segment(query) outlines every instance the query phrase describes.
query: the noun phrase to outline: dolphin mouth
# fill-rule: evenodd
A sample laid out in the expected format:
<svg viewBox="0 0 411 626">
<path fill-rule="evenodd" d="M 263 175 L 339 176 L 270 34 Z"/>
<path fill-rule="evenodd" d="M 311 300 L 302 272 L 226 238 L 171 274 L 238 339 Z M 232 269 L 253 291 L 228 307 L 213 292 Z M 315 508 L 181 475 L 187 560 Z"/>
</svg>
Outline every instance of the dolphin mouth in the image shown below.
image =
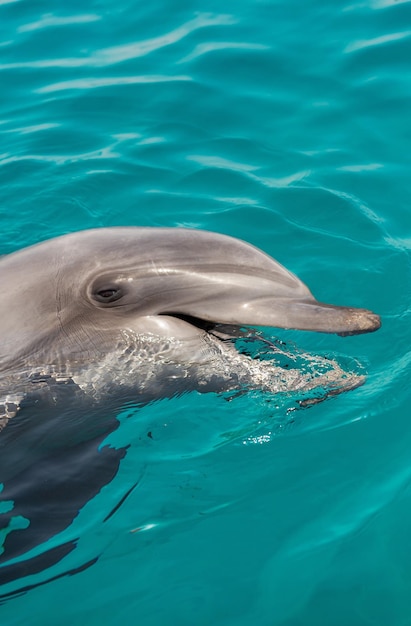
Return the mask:
<svg viewBox="0 0 411 626">
<path fill-rule="evenodd" d="M 238 338 L 243 336 L 250 331 L 251 327 L 247 326 L 248 330 L 243 330 L 247 327 L 238 325 L 225 323 L 215 322 L 203 319 L 198 317 L 174 312 L 160 313 L 159 316 L 165 316 L 174 318 L 179 320 L 208 334 L 212 335 L 222 341 Z"/>
</svg>

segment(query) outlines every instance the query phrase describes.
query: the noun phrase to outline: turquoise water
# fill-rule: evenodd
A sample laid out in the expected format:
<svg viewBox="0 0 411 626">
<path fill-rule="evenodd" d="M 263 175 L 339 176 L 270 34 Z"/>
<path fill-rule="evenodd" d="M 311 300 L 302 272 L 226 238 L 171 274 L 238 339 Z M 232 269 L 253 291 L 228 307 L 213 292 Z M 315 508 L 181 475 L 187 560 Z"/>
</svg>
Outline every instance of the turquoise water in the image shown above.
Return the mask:
<svg viewBox="0 0 411 626">
<path fill-rule="evenodd" d="M 116 476 L 80 510 L 72 525 L 47 542 L 48 549 L 78 538 L 77 548 L 46 570 L 3 585 L 2 594 L 37 585 L 0 605 L 2 625 L 164 625 L 405 626 L 411 624 L 411 427 L 409 418 L 411 233 L 410 186 L 411 5 L 408 1 L 382 0 L 325 3 L 317 1 L 153 2 L 0 0 L 0 241 L 2 254 L 71 230 L 110 225 L 188 226 L 231 234 L 256 244 L 300 276 L 320 300 L 370 308 L 381 314 L 384 327 L 375 334 L 346 338 L 293 331 L 272 331 L 273 335 L 307 350 L 359 360 L 369 375 L 364 387 L 288 416 L 244 395 L 228 403 L 218 396 L 194 394 L 159 402 L 119 416 L 120 426 L 107 442 L 115 449 L 130 445 Z M 105 523 L 105 519 L 131 488 L 129 496 Z"/>
</svg>

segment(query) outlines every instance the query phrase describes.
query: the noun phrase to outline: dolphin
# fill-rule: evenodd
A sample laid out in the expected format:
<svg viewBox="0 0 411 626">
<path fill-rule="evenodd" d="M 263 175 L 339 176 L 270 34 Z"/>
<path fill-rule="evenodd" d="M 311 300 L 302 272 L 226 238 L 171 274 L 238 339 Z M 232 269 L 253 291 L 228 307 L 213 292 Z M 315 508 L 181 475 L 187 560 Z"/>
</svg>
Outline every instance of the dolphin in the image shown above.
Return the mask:
<svg viewBox="0 0 411 626">
<path fill-rule="evenodd" d="M 318 358 L 320 374 L 281 368 L 271 361 L 254 359 L 236 349 L 236 338 L 249 326 L 266 326 L 350 335 L 375 331 L 381 326 L 379 316 L 365 309 L 319 303 L 300 279 L 262 251 L 243 241 L 218 233 L 180 228 L 117 227 L 96 229 L 64 235 L 20 250 L 0 259 L 0 399 L 0 480 L 5 486 L 0 498 L 16 504 L 12 512 L 2 521 L 6 539 L 0 562 L 21 555 L 41 540 L 62 530 L 86 501 L 114 476 L 125 449 L 101 455 L 100 447 L 105 435 L 116 427 L 115 419 L 101 417 L 128 401 L 140 404 L 190 391 L 241 392 L 251 388 L 278 394 L 296 390 L 304 398 L 322 388 L 324 397 L 357 387 L 365 381 L 361 376 L 343 371 L 335 361 Z M 63 466 L 78 464 L 77 449 L 89 468 L 91 457 L 99 452 L 95 475 L 88 472 L 87 489 L 81 497 L 78 490 L 70 508 L 49 527 L 54 512 L 45 515 L 50 498 L 58 499 L 65 489 Z M 36 559 L 31 565 L 0 567 L 0 581 L 9 581 L 46 566 L 72 549 L 71 543 L 55 557 L 47 553 L 42 566 Z M 11 517 L 17 513 L 24 518 L 24 503 L 36 501 L 36 507 L 25 514 L 30 520 L 30 528 L 11 531 Z M 78 487 L 85 482 L 81 470 L 73 480 Z M 47 474 L 48 490 L 32 485 L 43 485 Z M 34 480 L 27 483 L 27 465 Z M 61 454 L 62 441 L 67 447 L 66 455 Z"/>
<path fill-rule="evenodd" d="M 221 348 L 212 333 L 218 324 L 239 327 L 251 325 L 297 329 L 349 335 L 374 331 L 381 325 L 379 316 L 365 309 L 319 303 L 301 280 L 273 259 L 250 244 L 228 236 L 204 231 L 179 228 L 152 228 L 118 227 L 89 230 L 66 235 L 26 248 L 0 260 L 0 290 L 4 296 L 0 302 L 0 395 L 3 399 L 3 427 L 16 411 L 27 391 L 49 377 L 54 382 L 75 381 L 86 393 L 97 396 L 112 393 L 114 387 L 131 387 L 136 395 L 147 396 L 174 393 L 170 381 L 175 381 L 182 366 L 192 366 L 184 374 L 188 387 L 208 389 L 207 364 L 211 353 L 222 358 L 228 351 Z M 211 387 L 219 388 L 215 375 Z M 236 384 L 225 381 L 220 388 Z M 242 379 L 237 367 L 236 377 Z"/>
</svg>

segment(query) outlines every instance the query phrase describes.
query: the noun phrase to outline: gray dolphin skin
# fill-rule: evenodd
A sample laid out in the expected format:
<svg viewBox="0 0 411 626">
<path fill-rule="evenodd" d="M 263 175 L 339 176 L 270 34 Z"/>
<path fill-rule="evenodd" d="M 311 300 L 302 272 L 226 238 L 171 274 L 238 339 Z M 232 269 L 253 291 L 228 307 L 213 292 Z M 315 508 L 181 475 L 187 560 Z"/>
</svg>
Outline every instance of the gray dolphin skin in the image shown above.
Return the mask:
<svg viewBox="0 0 411 626">
<path fill-rule="evenodd" d="M 296 381 L 276 375 L 276 369 L 263 364 L 255 372 L 253 362 L 219 340 L 215 325 L 222 324 L 239 327 L 251 325 L 297 329 L 349 335 L 374 331 L 380 327 L 380 317 L 365 309 L 329 305 L 317 301 L 306 286 L 293 274 L 273 259 L 248 243 L 221 234 L 180 228 L 117 227 L 89 230 L 66 235 L 24 249 L 0 259 L 0 288 L 3 295 L 0 305 L 0 393 L 3 409 L 0 425 L 4 426 L 16 413 L 21 401 L 30 391 L 73 382 L 87 396 L 97 398 L 113 393 L 114 388 L 131 389 L 141 401 L 174 394 L 173 384 L 178 393 L 182 388 L 221 391 L 238 388 L 253 380 L 252 386 L 275 392 L 297 387 Z M 309 383 L 301 378 L 299 386 L 309 388 Z"/>
</svg>

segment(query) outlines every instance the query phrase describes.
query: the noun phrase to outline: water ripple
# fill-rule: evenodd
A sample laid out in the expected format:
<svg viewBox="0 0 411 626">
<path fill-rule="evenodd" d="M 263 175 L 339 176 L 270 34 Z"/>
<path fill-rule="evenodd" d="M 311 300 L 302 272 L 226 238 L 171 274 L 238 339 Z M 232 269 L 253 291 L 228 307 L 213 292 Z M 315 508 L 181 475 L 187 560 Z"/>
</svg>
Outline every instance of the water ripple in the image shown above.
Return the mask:
<svg viewBox="0 0 411 626">
<path fill-rule="evenodd" d="M 0 64 L 0 69 L 39 68 L 68 67 L 106 67 L 148 55 L 153 52 L 176 43 L 198 30 L 213 26 L 231 25 L 237 21 L 234 17 L 227 15 L 215 15 L 207 13 L 201 13 L 197 17 L 162 35 L 154 38 L 95 50 L 92 54 L 79 57 L 53 58 L 42 60 L 33 60 Z M 39 27 L 35 25 L 24 25 L 19 28 L 19 33 L 28 30 L 34 30 Z M 76 22 L 64 22 L 65 18 L 49 18 L 49 21 L 53 19 L 59 20 L 59 25 Z M 47 21 L 48 26 L 53 25 Z M 87 16 L 92 18 L 99 16 Z M 89 19 L 88 21 L 96 21 L 93 19 Z"/>
<path fill-rule="evenodd" d="M 124 45 L 104 49 L 97 52 L 94 56 L 94 63 L 100 65 L 106 66 L 147 55 L 162 48 L 178 42 L 196 30 L 211 26 L 232 25 L 237 21 L 233 16 L 225 15 L 215 15 L 206 13 L 202 13 L 192 20 L 185 23 L 179 27 L 161 36 L 152 39 L 134 42 Z"/>
<path fill-rule="evenodd" d="M 60 165 L 97 159 L 109 159 L 121 157 L 121 153 L 112 150 L 112 146 L 108 146 L 108 147 L 85 153 L 81 153 L 69 155 L 50 155 L 30 154 L 17 156 L 5 153 L 0 155 L 0 166 L 4 166 L 13 163 L 35 161 Z"/>
<path fill-rule="evenodd" d="M 217 156 L 189 155 L 187 159 L 198 163 L 207 167 L 214 167 L 232 170 L 233 171 L 250 172 L 259 169 L 258 166 L 243 164 L 227 159 Z"/>
<path fill-rule="evenodd" d="M 42 123 L 44 124 L 31 125 L 29 126 L 13 128 L 4 130 L 0 130 L 0 134 L 11 133 L 21 134 L 22 135 L 34 133 L 59 127 L 61 125 L 57 123 Z"/>
<path fill-rule="evenodd" d="M 85 90 L 99 88 L 135 84 L 143 84 L 168 82 L 189 81 L 192 79 L 188 76 L 181 75 L 179 76 L 151 75 L 143 75 L 139 76 L 124 76 L 116 77 L 94 78 L 89 77 L 81 79 L 75 79 L 56 83 L 36 89 L 36 93 L 51 93 L 59 91 L 78 89 L 79 90 Z"/>
<path fill-rule="evenodd" d="M 57 17 L 52 14 L 48 14 L 43 16 L 40 20 L 18 27 L 17 32 L 29 32 L 46 28 L 63 26 L 75 24 L 82 24 L 101 20 L 101 16 L 94 14 L 82 14 L 63 17 Z"/>
<path fill-rule="evenodd" d="M 366 40 L 361 40 L 355 41 L 347 46 L 344 50 L 345 53 L 350 53 L 366 48 L 383 45 L 389 43 L 407 38 L 411 35 L 411 30 L 408 31 L 384 35 L 370 39 Z"/>
<path fill-rule="evenodd" d="M 366 164 L 352 165 L 345 165 L 338 168 L 339 170 L 344 171 L 355 172 L 372 171 L 383 168 L 384 166 L 383 164 L 379 163 L 364 163 Z"/>
<path fill-rule="evenodd" d="M 269 46 L 262 44 L 258 44 L 239 42 L 222 42 L 209 42 L 197 45 L 191 53 L 179 61 L 179 63 L 185 63 L 212 52 L 218 52 L 222 50 L 265 50 L 269 49 Z"/>
<path fill-rule="evenodd" d="M 411 0 L 371 0 L 371 4 L 374 9 L 381 9 L 390 7 L 394 7 L 399 5 L 409 3 Z"/>
</svg>

